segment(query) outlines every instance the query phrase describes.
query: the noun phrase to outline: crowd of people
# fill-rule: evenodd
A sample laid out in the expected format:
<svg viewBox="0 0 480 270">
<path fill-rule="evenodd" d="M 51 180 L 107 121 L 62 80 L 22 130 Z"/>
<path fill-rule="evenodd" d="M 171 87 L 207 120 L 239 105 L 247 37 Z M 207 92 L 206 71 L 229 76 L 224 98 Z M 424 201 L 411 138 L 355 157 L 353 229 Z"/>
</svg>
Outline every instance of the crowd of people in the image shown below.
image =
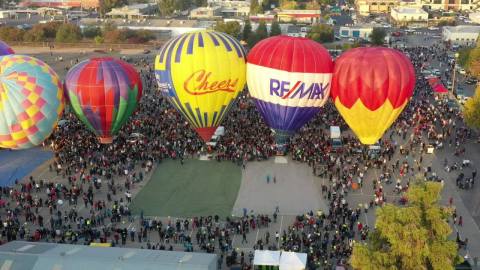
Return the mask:
<svg viewBox="0 0 480 270">
<path fill-rule="evenodd" d="M 250 161 L 267 159 L 276 154 L 273 134 L 263 121 L 245 90 L 224 121 L 225 133 L 214 147 L 207 147 L 185 121 L 158 92 L 151 59 L 141 58 L 131 61 L 139 70 L 144 82 L 144 94 L 136 112 L 111 144 L 103 145 L 70 113 L 65 114 L 64 122 L 44 145 L 54 150 L 54 161 L 48 169 L 66 182 L 60 182 L 32 177 L 14 186 L 0 189 L 2 212 L 0 226 L 2 241 L 23 240 L 86 244 L 93 242 L 107 242 L 114 246 L 124 246 L 131 242 L 142 243 L 143 248 L 163 250 L 171 250 L 180 244 L 185 251 L 200 251 L 220 253 L 220 265 L 240 264 L 247 270 L 251 265 L 253 253 L 236 250 L 232 245 L 232 235 L 239 235 L 246 241 L 246 234 L 260 227 L 267 227 L 277 220 L 278 212 L 248 215 L 237 219 L 214 216 L 189 219 L 161 221 L 140 216 L 135 226 L 126 228 L 122 223 L 134 220 L 129 207 L 133 187 L 142 182 L 155 166 L 165 159 L 186 159 L 209 153 L 220 162 L 233 162 L 241 166 Z M 459 110 L 440 100 L 435 101 L 429 85 L 420 72 L 427 62 L 440 61 L 447 65 L 447 50 L 440 46 L 403 49 L 414 64 L 418 76 L 414 96 L 405 110 L 380 142 L 380 150 L 372 151 L 365 147 L 350 133 L 343 137 L 343 151 L 334 150 L 326 130 L 332 125 L 339 126 L 344 130 L 349 129 L 331 103 L 323 107 L 321 112 L 292 138 L 289 145 L 289 153 L 294 160 L 307 163 L 314 174 L 329 179 L 321 190 L 328 205 L 328 212 L 311 212 L 297 217 L 294 223 L 274 236 L 264 235 L 253 246 L 258 249 L 281 249 L 308 253 L 308 269 L 346 264 L 354 242 L 366 240 L 370 228 L 360 221 L 360 214 L 376 205 L 381 205 L 388 200 L 384 193 L 384 186 L 393 183 L 398 194 L 403 194 L 419 172 L 429 179 L 441 181 L 430 168 L 423 165 L 422 160 L 429 146 L 448 145 L 455 148 L 458 155 L 465 153 L 464 142 L 472 136 L 470 130 L 458 125 L 462 122 Z M 372 185 L 374 190 L 371 200 L 361 205 L 350 205 L 346 198 L 355 186 Z M 364 179 L 369 168 L 377 168 L 382 172 L 377 179 Z M 96 193 L 106 186 L 106 199 L 99 199 Z M 453 161 L 445 160 L 446 168 L 454 165 Z M 442 77 L 448 81 L 450 72 L 446 72 Z M 157 241 L 152 240 L 151 234 L 158 234 Z"/>
</svg>

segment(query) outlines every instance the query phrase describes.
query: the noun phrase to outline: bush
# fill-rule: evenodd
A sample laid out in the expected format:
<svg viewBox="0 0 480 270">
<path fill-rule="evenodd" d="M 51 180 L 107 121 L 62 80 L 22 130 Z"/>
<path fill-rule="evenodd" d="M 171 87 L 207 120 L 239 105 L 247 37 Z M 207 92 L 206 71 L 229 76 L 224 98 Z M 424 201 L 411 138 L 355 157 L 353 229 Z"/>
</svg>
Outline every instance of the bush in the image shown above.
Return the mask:
<svg viewBox="0 0 480 270">
<path fill-rule="evenodd" d="M 94 26 L 86 26 L 88 27 L 84 28 L 82 32 L 83 36 L 84 37 L 90 39 L 94 38 L 98 36 L 101 36 L 102 33 L 100 27 Z"/>
<path fill-rule="evenodd" d="M 23 41 L 23 37 L 25 33 L 25 30 L 22 30 L 15 27 L 7 26 L 3 26 L 5 27 L 0 27 L 0 39 L 4 41 Z"/>
<path fill-rule="evenodd" d="M 64 24 L 59 27 L 59 28 L 56 35 L 56 41 L 59 42 L 63 42 L 72 43 L 77 42 L 81 40 L 81 32 L 80 28 L 76 25 L 70 24 Z"/>
</svg>

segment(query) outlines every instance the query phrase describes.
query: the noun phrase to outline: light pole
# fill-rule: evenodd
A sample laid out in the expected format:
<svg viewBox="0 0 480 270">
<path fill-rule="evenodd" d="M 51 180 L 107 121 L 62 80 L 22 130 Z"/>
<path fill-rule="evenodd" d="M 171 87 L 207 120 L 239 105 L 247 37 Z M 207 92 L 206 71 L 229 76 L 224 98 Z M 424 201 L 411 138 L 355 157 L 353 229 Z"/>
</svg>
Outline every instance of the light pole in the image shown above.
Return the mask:
<svg viewBox="0 0 480 270">
<path fill-rule="evenodd" d="M 452 82 L 452 92 L 455 98 L 456 98 L 456 68 L 457 62 L 459 55 L 459 54 L 457 51 L 454 55 L 455 57 L 453 69 Z"/>
</svg>

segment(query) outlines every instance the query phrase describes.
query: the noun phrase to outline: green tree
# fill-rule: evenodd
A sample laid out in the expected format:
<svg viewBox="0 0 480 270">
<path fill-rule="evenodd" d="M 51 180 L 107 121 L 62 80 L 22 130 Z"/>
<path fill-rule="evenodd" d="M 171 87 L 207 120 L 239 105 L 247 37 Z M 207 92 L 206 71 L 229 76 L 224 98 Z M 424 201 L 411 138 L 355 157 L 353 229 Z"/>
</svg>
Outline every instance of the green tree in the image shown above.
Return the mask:
<svg viewBox="0 0 480 270">
<path fill-rule="evenodd" d="M 276 21 L 274 21 L 271 26 L 270 32 L 270 36 L 275 36 L 280 35 L 282 34 L 280 26 L 278 22 Z"/>
<path fill-rule="evenodd" d="M 448 223 L 448 219 L 453 210 L 439 205 L 442 187 L 440 183 L 419 181 L 418 183 L 411 185 L 406 195 L 408 202 L 405 207 L 396 206 L 391 203 L 377 209 L 375 229 L 369 236 L 367 243 L 355 243 L 350 263 L 354 269 L 371 270 L 432 270 L 436 269 L 453 270 L 455 265 L 461 262 L 462 258 L 458 254 L 458 248 L 456 242 L 448 239 L 452 231 Z"/>
<path fill-rule="evenodd" d="M 67 23 L 60 26 L 57 32 L 56 37 L 56 41 L 59 42 L 65 42 L 72 43 L 77 42 L 81 40 L 81 32 L 80 28 L 76 25 Z"/>
<path fill-rule="evenodd" d="M 174 4 L 175 10 L 181 11 L 189 9 L 193 4 L 192 0 L 175 0 L 175 6 Z"/>
<path fill-rule="evenodd" d="M 101 36 L 96 36 L 94 39 L 94 40 L 96 44 L 100 44 L 104 43 L 104 38 Z"/>
<path fill-rule="evenodd" d="M 128 0 L 100 0 L 99 7 L 99 12 L 102 17 L 106 15 L 105 14 L 111 11 L 112 9 L 112 8 L 124 6 L 128 4 Z"/>
<path fill-rule="evenodd" d="M 208 1 L 206 0 L 194 0 L 194 2 L 195 6 L 199 7 L 206 6 L 208 5 Z"/>
<path fill-rule="evenodd" d="M 259 41 L 268 37 L 268 32 L 266 24 L 264 21 L 261 21 L 258 26 L 255 32 L 259 40 Z"/>
<path fill-rule="evenodd" d="M 158 0 L 158 5 L 159 11 L 161 16 L 165 17 L 166 16 L 172 16 L 175 11 L 176 4 L 176 0 Z"/>
<path fill-rule="evenodd" d="M 471 128 L 474 129 L 480 129 L 480 85 L 476 90 L 474 96 L 466 101 L 464 106 L 463 107 L 463 114 L 465 123 Z"/>
<path fill-rule="evenodd" d="M 474 48 L 469 52 L 465 67 L 468 73 L 473 76 L 475 77 L 479 77 L 480 79 L 480 42 L 477 42 L 477 46 Z"/>
<path fill-rule="evenodd" d="M 258 0 L 251 0 L 250 7 L 250 13 L 251 15 L 255 15 L 263 12 L 262 7 L 259 3 Z"/>
<path fill-rule="evenodd" d="M 243 39 L 246 43 L 248 41 L 250 36 L 252 33 L 252 28 L 251 24 L 249 20 L 246 20 L 244 26 L 242 36 L 242 41 Z"/>
<path fill-rule="evenodd" d="M 233 21 L 225 23 L 223 22 L 219 22 L 216 24 L 214 29 L 217 31 L 226 33 L 236 38 L 239 38 L 241 30 L 241 26 L 240 25 L 237 21 Z"/>
<path fill-rule="evenodd" d="M 385 40 L 385 38 L 387 34 L 384 28 L 375 28 L 372 31 L 371 35 L 370 33 L 370 40 L 372 44 L 379 46 L 384 44 Z"/>
<path fill-rule="evenodd" d="M 316 24 L 314 25 L 313 25 L 309 32 L 308 31 L 307 37 L 315 41 L 322 43 L 332 42 L 334 39 L 334 32 L 332 26 L 331 26 L 324 24 Z"/>
<path fill-rule="evenodd" d="M 100 36 L 102 32 L 100 28 L 98 26 L 90 25 L 83 29 L 82 33 L 85 38 L 92 39 L 96 37 L 96 36 Z"/>
<path fill-rule="evenodd" d="M 459 55 L 459 56 L 457 59 L 457 64 L 458 64 L 463 67 L 466 68 L 467 63 L 469 59 L 469 55 L 473 48 L 463 48 L 458 51 Z"/>
</svg>

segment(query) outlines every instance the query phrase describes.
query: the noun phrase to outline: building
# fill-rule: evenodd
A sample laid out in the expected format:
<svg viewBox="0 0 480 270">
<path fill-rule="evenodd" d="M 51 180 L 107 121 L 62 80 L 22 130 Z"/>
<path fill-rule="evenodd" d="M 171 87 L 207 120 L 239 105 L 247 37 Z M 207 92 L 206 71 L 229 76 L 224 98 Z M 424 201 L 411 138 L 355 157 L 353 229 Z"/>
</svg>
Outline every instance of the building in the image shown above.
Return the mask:
<svg viewBox="0 0 480 270">
<path fill-rule="evenodd" d="M 49 7 L 70 8 L 76 8 L 95 9 L 99 8 L 100 4 L 100 0 L 25 0 L 21 2 L 20 2 L 19 6 L 22 7 Z"/>
<path fill-rule="evenodd" d="M 14 18 L 16 14 L 14 11 L 8 10 L 0 10 L 0 19 L 7 19 Z"/>
<path fill-rule="evenodd" d="M 161 19 L 139 20 L 113 19 L 108 19 L 108 21 L 114 24 L 120 29 L 143 30 L 149 30 L 155 33 L 162 38 L 169 38 L 177 36 L 187 32 L 210 29 L 215 25 L 215 21 L 184 20 L 171 20 Z M 89 18 L 85 18 L 80 20 L 80 28 L 101 24 L 106 21 L 99 19 Z"/>
<path fill-rule="evenodd" d="M 263 14 L 251 15 L 249 17 L 250 21 L 254 22 L 258 22 L 262 21 L 267 22 L 273 22 L 275 19 L 275 14 L 267 13 Z"/>
<path fill-rule="evenodd" d="M 469 19 L 471 22 L 476 24 L 480 24 L 480 12 L 473 12 L 469 14 Z"/>
<path fill-rule="evenodd" d="M 220 0 L 209 0 L 208 2 L 210 6 L 217 6 L 221 7 L 221 11 L 220 12 L 222 17 L 227 18 L 243 17 L 248 17 L 250 12 L 250 1 L 240 1 Z"/>
<path fill-rule="evenodd" d="M 309 27 L 294 25 L 288 25 L 286 33 L 286 35 L 293 37 L 301 37 L 305 38 L 307 35 L 309 29 L 307 28 Z"/>
<path fill-rule="evenodd" d="M 277 11 L 277 17 L 280 22 L 290 22 L 295 21 L 301 23 L 316 23 L 320 22 L 321 16 L 321 11 L 319 10 L 281 10 Z"/>
<path fill-rule="evenodd" d="M 194 9 L 190 11 L 190 16 L 188 16 L 192 19 L 221 19 L 222 17 L 222 7 L 220 6 L 215 6 L 209 7 L 211 6 L 207 7 L 201 7 Z"/>
<path fill-rule="evenodd" d="M 61 270 L 108 269 L 130 269 L 159 270 L 183 269 L 188 270 L 217 270 L 217 255 L 205 253 L 182 252 L 127 248 L 105 247 L 94 247 L 82 245 L 73 245 L 38 242 L 13 241 L 0 246 L 0 261 L 1 269 L 42 270 L 50 269 Z"/>
<path fill-rule="evenodd" d="M 444 26 L 442 33 L 442 40 L 446 42 L 450 42 L 451 44 L 462 45 L 470 45 L 475 44 L 479 36 L 480 30 L 480 26 L 466 25 L 462 25 L 458 26 Z"/>
<path fill-rule="evenodd" d="M 442 10 L 447 11 L 451 10 L 460 11 L 465 11 L 480 10 L 480 1 L 476 0 L 416 0 L 417 6 L 426 8 L 432 10 Z"/>
<path fill-rule="evenodd" d="M 370 25 L 357 25 L 353 26 L 344 26 L 340 27 L 339 32 L 341 38 L 349 38 L 360 39 L 369 40 L 374 27 Z"/>
<path fill-rule="evenodd" d="M 105 15 L 109 16 L 107 17 L 116 18 L 139 19 L 145 17 L 153 15 L 156 11 L 157 5 L 155 4 L 136 4 L 132 5 L 129 5 L 118 8 L 114 8 L 109 12 Z"/>
<path fill-rule="evenodd" d="M 356 0 L 355 3 L 358 13 L 363 16 L 367 16 L 371 14 L 382 13 L 390 13 L 390 10 L 400 4 L 400 0 Z"/>
<path fill-rule="evenodd" d="M 427 12 L 420 8 L 419 8 L 396 7 L 391 9 L 390 15 L 392 19 L 396 25 L 406 25 L 414 23 L 417 24 L 422 24 L 422 23 L 426 25 L 428 24 L 428 12 Z"/>
</svg>

